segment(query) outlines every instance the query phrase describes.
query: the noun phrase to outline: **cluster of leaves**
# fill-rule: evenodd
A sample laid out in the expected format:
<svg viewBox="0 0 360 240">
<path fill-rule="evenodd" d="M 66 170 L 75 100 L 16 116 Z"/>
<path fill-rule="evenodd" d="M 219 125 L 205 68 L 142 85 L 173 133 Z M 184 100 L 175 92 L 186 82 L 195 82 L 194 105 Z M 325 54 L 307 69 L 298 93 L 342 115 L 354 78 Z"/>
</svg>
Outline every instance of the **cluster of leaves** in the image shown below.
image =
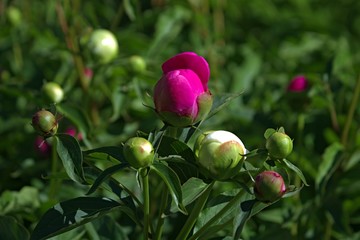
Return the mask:
<svg viewBox="0 0 360 240">
<path fill-rule="evenodd" d="M 79 143 L 82 149 L 92 149 L 112 144 L 118 146 L 139 129 L 147 133 L 160 126 L 151 109 L 144 107 L 150 101 L 147 94 L 152 92 L 152 86 L 161 74 L 159 66 L 163 60 L 181 51 L 192 50 L 208 58 L 212 72 L 210 86 L 214 95 L 224 92 L 243 92 L 232 104 L 202 125 L 203 129 L 226 129 L 238 134 L 250 148 L 259 148 L 259 138 L 268 127 L 284 126 L 294 139 L 294 152 L 288 159 L 302 169 L 309 185 L 293 198 L 283 199 L 249 220 L 243 231 L 243 239 L 262 239 L 276 234 L 277 238 L 328 239 L 359 238 L 359 181 L 356 174 L 359 170 L 360 123 L 358 79 L 359 51 L 358 40 L 360 36 L 358 25 L 360 18 L 357 13 L 360 2 L 353 0 L 339 2 L 319 1 L 244 1 L 120 1 L 106 0 L 106 4 L 87 1 L 15 1 L 4 1 L 0 8 L 0 48 L 2 55 L 0 62 L 0 205 L 1 223 L 19 227 L 19 239 L 26 239 L 26 229 L 31 231 L 44 212 L 57 202 L 84 195 L 89 189 L 82 186 L 74 186 L 71 182 L 58 180 L 65 177 L 61 167 L 48 161 L 52 156 L 39 156 L 33 143 L 35 138 L 29 119 L 36 109 L 46 104 L 39 90 L 45 81 L 59 82 L 65 92 L 65 100 L 56 107 L 61 122 L 59 132 L 65 132 L 66 125 L 75 125 L 85 138 Z M 81 44 L 81 38 L 96 28 L 106 28 L 113 31 L 119 42 L 119 56 L 112 64 L 98 66 L 86 53 Z M 113 213 L 66 234 L 67 239 L 88 233 L 105 237 L 110 231 L 122 240 L 123 234 L 111 219 L 117 215 Z M 291 77 L 303 73 L 311 83 L 306 107 L 293 106 L 284 92 Z M 148 65 L 147 70 L 141 74 L 133 72 L 128 64 L 131 55 L 141 55 Z M 92 86 L 85 92 L 80 83 L 84 68 L 92 68 Z M 107 161 L 101 161 L 100 169 L 108 169 Z M 129 222 L 124 220 L 122 229 L 128 231 Z M 48 177 L 52 166 L 58 174 Z M 119 176 L 129 182 L 130 173 Z M 104 225 L 112 229 L 106 232 Z"/>
</svg>

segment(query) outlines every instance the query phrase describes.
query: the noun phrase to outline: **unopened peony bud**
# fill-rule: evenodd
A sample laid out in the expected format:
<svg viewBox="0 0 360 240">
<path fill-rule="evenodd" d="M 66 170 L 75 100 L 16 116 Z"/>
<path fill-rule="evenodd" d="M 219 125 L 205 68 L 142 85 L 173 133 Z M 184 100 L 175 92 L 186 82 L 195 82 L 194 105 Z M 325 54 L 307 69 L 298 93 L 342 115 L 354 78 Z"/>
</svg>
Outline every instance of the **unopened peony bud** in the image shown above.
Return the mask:
<svg viewBox="0 0 360 240">
<path fill-rule="evenodd" d="M 300 75 L 293 78 L 288 86 L 287 90 L 291 92 L 301 92 L 307 89 L 308 85 L 308 82 L 305 76 L 301 75 Z"/>
<path fill-rule="evenodd" d="M 239 171 L 242 166 L 245 157 L 243 156 L 246 152 L 245 146 L 242 142 L 237 136 L 230 132 L 226 131 L 212 131 L 199 136 L 195 144 L 194 150 L 200 170 L 206 177 L 217 180 L 226 180 L 235 176 Z"/>
<path fill-rule="evenodd" d="M 157 83 L 154 89 L 154 101 L 156 111 L 162 120 L 170 125 L 177 127 L 184 127 L 192 125 L 204 119 L 211 109 L 213 101 L 212 96 L 208 88 L 208 82 L 210 75 L 210 70 L 207 61 L 202 57 L 192 52 L 183 52 L 169 59 L 162 65 L 163 75 L 161 79 Z"/>
<path fill-rule="evenodd" d="M 149 141 L 144 138 L 138 137 L 135 137 L 131 138 L 125 142 L 123 150 L 126 161 L 128 161 L 130 165 L 136 169 L 147 167 L 153 163 L 154 155 L 154 150 L 152 145 Z"/>
<path fill-rule="evenodd" d="M 37 132 L 42 136 L 47 137 L 49 137 L 55 134 L 56 134 L 58 127 L 58 123 L 54 115 L 50 112 L 46 110 L 41 110 L 39 111 L 33 115 L 32 120 L 32 125 Z"/>
<path fill-rule="evenodd" d="M 291 139 L 287 134 L 280 132 L 274 132 L 266 141 L 266 149 L 268 150 L 270 157 L 277 159 L 282 159 L 287 157 L 292 151 L 293 147 L 293 143 Z"/>
<path fill-rule="evenodd" d="M 118 43 L 116 38 L 112 32 L 108 30 L 104 29 L 97 29 L 92 32 L 89 39 L 88 46 L 89 49 L 92 54 L 96 60 L 100 63 L 106 64 L 113 60 L 117 56 L 118 52 Z"/>
<path fill-rule="evenodd" d="M 63 90 L 59 84 L 55 82 L 48 82 L 43 85 L 42 90 L 43 93 L 47 99 L 48 100 L 52 103 L 58 103 L 62 101 L 64 96 L 64 94 Z"/>
<path fill-rule="evenodd" d="M 286 191 L 286 187 L 283 179 L 281 175 L 278 173 L 274 171 L 265 171 L 257 175 L 255 179 L 254 192 L 256 199 L 262 202 L 269 203 L 273 202 L 279 199 L 283 196 Z"/>
</svg>

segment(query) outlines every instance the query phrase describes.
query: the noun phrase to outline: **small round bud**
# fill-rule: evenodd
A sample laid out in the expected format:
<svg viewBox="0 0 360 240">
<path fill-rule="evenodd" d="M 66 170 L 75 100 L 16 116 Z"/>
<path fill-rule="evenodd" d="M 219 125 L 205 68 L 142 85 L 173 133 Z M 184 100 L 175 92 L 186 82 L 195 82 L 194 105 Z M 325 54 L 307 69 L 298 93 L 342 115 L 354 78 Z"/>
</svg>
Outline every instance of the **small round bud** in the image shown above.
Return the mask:
<svg viewBox="0 0 360 240">
<path fill-rule="evenodd" d="M 212 179 L 219 180 L 225 180 L 229 179 L 233 177 L 239 172 L 245 158 L 243 155 L 246 153 L 245 147 L 241 140 L 235 135 L 233 133 L 226 131 L 211 131 L 199 136 L 195 144 L 194 149 L 195 154 L 200 171 L 207 177 Z"/>
<path fill-rule="evenodd" d="M 22 20 L 22 16 L 21 12 L 18 8 L 13 6 L 9 6 L 6 11 L 7 17 L 11 24 L 16 27 L 21 25 Z"/>
<path fill-rule="evenodd" d="M 94 30 L 91 34 L 89 38 L 88 47 L 93 56 L 95 57 L 97 61 L 104 64 L 108 63 L 114 59 L 117 55 L 118 53 L 118 43 L 116 38 L 113 33 L 105 29 L 97 29 L 99 30 Z"/>
<path fill-rule="evenodd" d="M 293 143 L 290 137 L 284 133 L 280 132 L 274 132 L 266 141 L 266 149 L 268 150 L 270 157 L 277 159 L 282 159 L 287 157 L 292 151 L 293 147 Z"/>
<path fill-rule="evenodd" d="M 56 134 L 58 127 L 58 123 L 54 115 L 50 112 L 46 110 L 40 110 L 33 115 L 32 120 L 32 125 L 34 128 L 39 134 L 40 135 L 45 137 L 49 137 L 55 134 Z"/>
<path fill-rule="evenodd" d="M 153 163 L 154 155 L 154 151 L 153 146 L 149 141 L 144 138 L 138 137 L 134 137 L 129 139 L 125 142 L 123 150 L 125 158 L 129 163 L 130 165 L 136 169 L 147 167 Z"/>
<path fill-rule="evenodd" d="M 135 73 L 141 73 L 145 72 L 146 68 L 146 63 L 144 59 L 140 56 L 136 55 L 134 55 L 129 58 L 129 60 L 130 66 L 132 71 Z"/>
<path fill-rule="evenodd" d="M 257 175 L 255 179 L 254 192 L 256 199 L 262 202 L 269 203 L 273 202 L 279 199 L 283 196 L 286 191 L 286 189 L 284 181 L 281 175 L 278 173 L 274 171 L 265 171 Z"/>
<path fill-rule="evenodd" d="M 42 91 L 46 98 L 48 100 L 52 103 L 58 103 L 62 101 L 64 96 L 64 94 L 63 90 L 59 84 L 55 82 L 48 82 L 44 84 L 42 88 Z"/>
</svg>

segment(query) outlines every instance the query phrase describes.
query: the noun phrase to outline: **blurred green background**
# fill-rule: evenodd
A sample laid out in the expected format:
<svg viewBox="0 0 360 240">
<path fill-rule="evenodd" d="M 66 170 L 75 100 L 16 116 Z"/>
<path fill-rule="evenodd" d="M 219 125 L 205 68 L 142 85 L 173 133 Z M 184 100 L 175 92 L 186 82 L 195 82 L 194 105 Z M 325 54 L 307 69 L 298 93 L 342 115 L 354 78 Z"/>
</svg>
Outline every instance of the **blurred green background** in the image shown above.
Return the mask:
<svg viewBox="0 0 360 240">
<path fill-rule="evenodd" d="M 56 82 L 64 89 L 65 97 L 59 106 L 62 111 L 58 114 L 60 132 L 65 132 L 68 127 L 75 127 L 84 137 L 80 144 L 86 148 L 120 144 L 138 131 L 148 132 L 162 126 L 151 108 L 152 87 L 161 76 L 161 64 L 171 56 L 184 51 L 194 51 L 208 60 L 211 70 L 210 88 L 214 96 L 230 93 L 242 93 L 240 97 L 230 103 L 227 108 L 204 123 L 203 129 L 223 129 L 236 133 L 249 149 L 264 147 L 264 132 L 268 127 L 276 128 L 283 126 L 294 141 L 294 151 L 289 159 L 303 171 L 310 186 L 304 187 L 298 195 L 278 202 L 249 221 L 244 233 L 243 239 L 360 239 L 360 118 L 359 96 L 360 92 L 359 68 L 360 56 L 360 2 L 355 0 L 332 1 L 318 0 L 233 0 L 143 1 L 137 0 L 73 1 L 2 0 L 0 7 L 0 215 L 10 217 L 30 233 L 44 211 L 55 202 L 84 194 L 84 188 L 65 181 L 58 193 L 49 192 L 49 181 L 46 177 L 51 170 L 51 153 L 39 152 L 36 134 L 30 124 L 32 115 L 41 108 L 56 109 L 44 99 L 41 89 L 45 82 Z M 97 29 L 108 29 L 117 37 L 120 52 L 115 60 L 107 64 L 100 64 L 90 56 L 86 40 L 91 32 Z M 286 91 L 291 78 L 304 74 L 311 86 L 295 98 Z M 146 70 L 134 69 L 130 59 L 134 55 L 142 57 L 146 64 Z M 86 87 L 81 83 L 85 78 L 90 84 Z"/>
</svg>

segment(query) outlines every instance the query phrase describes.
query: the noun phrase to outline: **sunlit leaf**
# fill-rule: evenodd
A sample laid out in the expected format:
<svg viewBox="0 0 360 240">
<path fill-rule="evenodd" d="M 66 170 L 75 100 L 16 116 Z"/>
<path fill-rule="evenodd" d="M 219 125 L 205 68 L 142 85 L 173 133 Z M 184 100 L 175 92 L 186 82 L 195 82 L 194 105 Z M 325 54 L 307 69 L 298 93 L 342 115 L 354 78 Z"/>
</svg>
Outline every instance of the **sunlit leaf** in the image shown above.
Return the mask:
<svg viewBox="0 0 360 240">
<path fill-rule="evenodd" d="M 309 186 L 305 178 L 305 177 L 300 169 L 289 161 L 285 159 L 280 160 L 289 168 L 297 174 L 305 185 L 308 186 Z"/>
<path fill-rule="evenodd" d="M 103 171 L 101 173 L 95 181 L 87 193 L 87 195 L 91 194 L 92 193 L 106 180 L 113 174 L 129 166 L 129 164 L 127 163 L 123 163 L 121 164 L 115 165 L 106 169 Z"/>
<path fill-rule="evenodd" d="M 193 202 L 194 201 L 201 195 L 208 185 L 209 184 L 204 183 L 203 180 L 202 180 L 198 178 L 191 178 L 186 182 L 182 185 L 182 187 L 183 201 L 184 206 L 186 206 Z M 177 210 L 177 206 L 173 203 L 170 210 L 172 212 L 176 212 Z"/>
<path fill-rule="evenodd" d="M 78 142 L 75 138 L 70 135 L 66 134 L 56 134 L 55 138 L 57 139 L 57 152 L 59 156 L 62 161 L 64 168 L 70 178 L 74 181 L 81 183 L 86 184 L 86 180 L 84 176 L 82 165 L 83 160 L 82 153 L 80 146 Z"/>
<path fill-rule="evenodd" d="M 35 240 L 46 239 L 48 238 L 70 230 L 93 220 L 109 212 L 116 210 L 127 210 L 125 206 L 122 206 L 117 202 L 107 198 L 80 197 L 74 199 L 68 200 L 57 204 L 46 212 L 42 217 L 37 225 L 34 230 L 31 236 L 31 240 Z"/>
<path fill-rule="evenodd" d="M 101 158 L 101 154 L 102 155 L 110 156 L 120 162 L 126 162 L 125 158 L 123 154 L 123 151 L 121 147 L 113 146 L 108 146 L 106 147 L 102 147 L 89 150 L 83 152 L 84 155 L 88 155 L 96 158 L 97 157 Z"/>
<path fill-rule="evenodd" d="M 179 211 L 185 214 L 187 214 L 187 212 L 183 204 L 183 197 L 182 190 L 179 178 L 178 177 L 174 171 L 169 167 L 164 164 L 155 162 L 152 166 L 151 164 L 151 169 L 155 171 L 162 179 L 167 186 L 169 190 L 171 196 L 173 200 Z"/>
</svg>

